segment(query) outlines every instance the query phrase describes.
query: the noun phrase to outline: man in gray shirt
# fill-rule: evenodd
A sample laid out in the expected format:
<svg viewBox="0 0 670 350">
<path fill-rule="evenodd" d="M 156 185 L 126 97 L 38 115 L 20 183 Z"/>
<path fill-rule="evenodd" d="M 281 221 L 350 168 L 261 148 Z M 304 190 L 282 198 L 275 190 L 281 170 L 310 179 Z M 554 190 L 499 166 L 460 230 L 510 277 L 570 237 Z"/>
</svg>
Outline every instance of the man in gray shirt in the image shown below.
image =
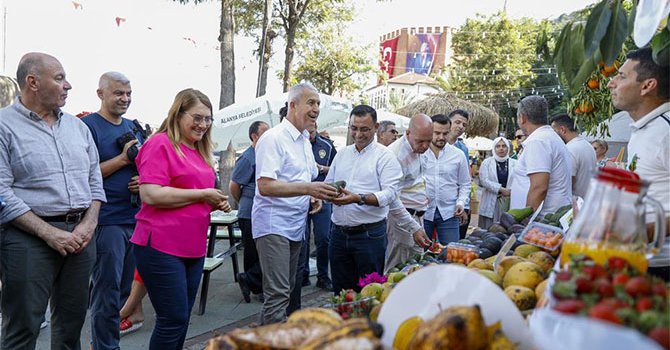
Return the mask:
<svg viewBox="0 0 670 350">
<path fill-rule="evenodd" d="M 3 231 L 0 246 L 0 276 L 3 288 L 0 302 L 3 318 L 0 349 L 34 349 L 45 309 L 50 298 L 52 311 L 51 342 L 52 349 L 80 349 L 80 334 L 86 314 L 89 278 L 96 257 L 95 244 L 90 244 L 97 225 L 99 208 L 106 199 L 103 188 L 97 149 L 88 128 L 77 118 L 61 111 L 71 86 L 66 79 L 63 67 L 55 57 L 41 53 L 28 53 L 18 62 L 17 77 L 21 93 L 12 105 L 0 110 L 0 197 L 4 198 L 6 205 L 0 216 Z"/>
</svg>

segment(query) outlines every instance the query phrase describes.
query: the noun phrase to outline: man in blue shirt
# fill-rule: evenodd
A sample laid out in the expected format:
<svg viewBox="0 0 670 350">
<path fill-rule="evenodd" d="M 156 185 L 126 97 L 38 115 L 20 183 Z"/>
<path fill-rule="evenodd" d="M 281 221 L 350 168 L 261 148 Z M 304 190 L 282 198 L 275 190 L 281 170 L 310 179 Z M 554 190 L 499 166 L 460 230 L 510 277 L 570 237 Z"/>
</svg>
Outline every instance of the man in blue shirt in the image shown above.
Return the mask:
<svg viewBox="0 0 670 350">
<path fill-rule="evenodd" d="M 252 293 L 262 296 L 262 274 L 257 249 L 252 234 L 251 215 L 256 186 L 255 173 L 256 164 L 255 157 L 255 147 L 258 140 L 264 132 L 269 129 L 269 125 L 261 121 L 255 121 L 250 125 L 248 133 L 252 145 L 245 150 L 237 160 L 233 170 L 229 186 L 230 193 L 238 203 L 238 221 L 242 235 L 244 262 L 244 268 L 245 272 L 238 274 L 238 282 L 244 298 L 247 303 L 251 302 L 250 295 Z"/>
<path fill-rule="evenodd" d="M 122 117 L 130 106 L 132 89 L 129 81 L 123 74 L 116 72 L 107 72 L 100 77 L 97 94 L 101 101 L 101 106 L 98 112 L 88 115 L 82 119 L 91 132 L 100 156 L 100 165 L 107 202 L 101 208 L 95 237 L 97 252 L 96 261 L 92 272 L 91 309 L 91 326 L 92 348 L 98 350 L 119 348 L 119 312 L 130 291 L 135 266 L 130 241 L 135 225 L 135 215 L 140 208 L 136 198 L 139 191 L 138 176 L 134 161 L 139 146 L 144 140 L 144 132 L 140 125 Z"/>
<path fill-rule="evenodd" d="M 448 116 L 451 121 L 451 131 L 448 136 L 447 140 L 449 143 L 463 151 L 469 165 L 469 151 L 462 138 L 461 137 L 464 133 L 468 125 L 469 119 L 469 114 L 466 110 L 456 109 L 449 114 Z M 470 202 L 469 197 L 465 205 L 465 211 L 466 215 L 462 221 L 459 229 L 460 237 L 461 239 L 465 238 L 468 226 L 470 222 Z"/>
</svg>

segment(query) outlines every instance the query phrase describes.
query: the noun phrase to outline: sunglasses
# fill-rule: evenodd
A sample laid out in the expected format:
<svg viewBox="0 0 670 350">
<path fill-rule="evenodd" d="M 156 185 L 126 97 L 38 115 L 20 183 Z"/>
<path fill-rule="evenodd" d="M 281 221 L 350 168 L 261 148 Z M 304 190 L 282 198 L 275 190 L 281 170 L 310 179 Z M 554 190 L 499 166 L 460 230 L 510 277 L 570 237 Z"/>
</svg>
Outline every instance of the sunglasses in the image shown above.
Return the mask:
<svg viewBox="0 0 670 350">
<path fill-rule="evenodd" d="M 516 134 L 515 139 L 521 139 L 526 136 L 524 135 L 517 135 Z"/>
</svg>

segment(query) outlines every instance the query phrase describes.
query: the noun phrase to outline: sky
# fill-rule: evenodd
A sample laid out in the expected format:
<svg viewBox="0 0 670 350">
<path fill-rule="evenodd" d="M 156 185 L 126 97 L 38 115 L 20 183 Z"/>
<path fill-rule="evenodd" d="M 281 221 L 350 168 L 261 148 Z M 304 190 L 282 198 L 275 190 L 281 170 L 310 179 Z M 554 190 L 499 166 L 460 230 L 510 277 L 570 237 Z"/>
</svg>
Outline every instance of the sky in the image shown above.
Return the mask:
<svg viewBox="0 0 670 350">
<path fill-rule="evenodd" d="M 220 79 L 220 53 L 217 40 L 219 25 L 220 1 L 216 0 L 184 5 L 168 0 L 0 0 L 0 28 L 0 74 L 14 76 L 19 58 L 27 52 L 38 51 L 50 53 L 60 60 L 73 87 L 64 110 L 74 114 L 84 111 L 93 112 L 99 110 L 100 102 L 96 94 L 97 83 L 101 74 L 108 71 L 122 71 L 132 82 L 133 100 L 126 117 L 157 125 L 163 120 L 177 92 L 188 87 L 199 89 L 209 96 L 214 106 L 218 106 Z M 355 19 L 349 27 L 349 34 L 362 45 L 370 44 L 375 48 L 381 35 L 399 28 L 417 26 L 444 26 L 457 27 L 478 13 L 489 15 L 503 9 L 505 0 L 385 0 L 355 0 L 357 11 Z M 235 37 L 236 101 L 247 101 L 255 97 L 258 63 L 252 52 L 255 46 L 252 38 Z M 596 0 L 571 0 L 549 1 L 527 0 L 507 0 L 507 13 L 511 18 L 529 17 L 537 19 L 550 18 L 585 7 Z M 272 58 L 267 91 L 272 97 L 281 94 L 281 84 L 275 73 L 283 68 L 283 40 L 276 40 L 274 49 L 276 53 Z"/>
</svg>

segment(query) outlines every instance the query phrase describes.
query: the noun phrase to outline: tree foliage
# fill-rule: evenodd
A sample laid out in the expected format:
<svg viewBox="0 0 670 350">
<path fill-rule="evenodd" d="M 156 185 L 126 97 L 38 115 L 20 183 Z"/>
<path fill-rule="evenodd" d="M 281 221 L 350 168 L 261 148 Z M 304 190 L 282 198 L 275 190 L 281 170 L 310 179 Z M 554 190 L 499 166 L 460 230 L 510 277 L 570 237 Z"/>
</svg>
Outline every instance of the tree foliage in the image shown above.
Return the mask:
<svg viewBox="0 0 670 350">
<path fill-rule="evenodd" d="M 309 81 L 321 92 L 332 95 L 337 94 L 350 96 L 364 85 L 364 75 L 375 70 L 367 56 L 367 48 L 355 45 L 353 38 L 348 38 L 342 33 L 343 29 L 341 25 L 326 25 L 319 29 L 314 37 L 306 40 L 300 47 L 301 54 L 297 61 L 293 83 L 300 81 Z"/>
<path fill-rule="evenodd" d="M 475 19 L 467 19 L 465 24 L 454 34 L 452 40 L 453 62 L 450 66 L 449 73 L 450 85 L 454 91 L 490 91 L 511 89 L 529 86 L 534 76 L 529 70 L 537 59 L 535 45 L 537 36 L 540 32 L 539 25 L 531 19 L 525 18 L 515 20 L 507 18 L 505 12 L 499 12 L 487 18 L 479 14 Z"/>
</svg>

